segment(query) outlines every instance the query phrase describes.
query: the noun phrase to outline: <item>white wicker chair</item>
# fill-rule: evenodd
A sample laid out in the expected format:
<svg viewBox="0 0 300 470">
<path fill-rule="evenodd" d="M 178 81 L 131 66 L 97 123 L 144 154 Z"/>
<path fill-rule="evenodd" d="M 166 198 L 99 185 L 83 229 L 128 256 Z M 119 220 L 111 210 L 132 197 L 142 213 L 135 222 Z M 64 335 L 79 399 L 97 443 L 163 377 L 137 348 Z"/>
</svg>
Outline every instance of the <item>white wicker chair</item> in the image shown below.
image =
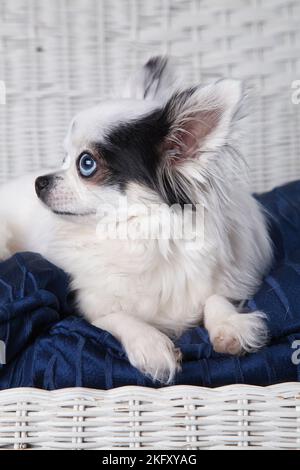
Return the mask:
<svg viewBox="0 0 300 470">
<path fill-rule="evenodd" d="M 300 106 L 292 103 L 292 82 L 300 77 L 300 2 L 296 0 L 56 0 L 47 3 L 37 0 L 0 0 L 0 79 L 6 84 L 6 106 L 0 103 L 0 180 L 37 168 L 53 165 L 61 159 L 61 143 L 69 118 L 77 111 L 108 95 L 112 86 L 119 86 L 136 66 L 151 55 L 165 52 L 173 55 L 189 81 L 203 81 L 223 75 L 246 79 L 257 93 L 246 143 L 254 190 L 264 191 L 274 186 L 300 177 L 299 138 Z M 300 384 L 284 384 L 266 388 L 237 385 L 212 390 L 199 387 L 181 386 L 156 390 L 128 387 L 109 391 L 74 389 L 51 392 L 29 389 L 0 391 L 0 446 L 8 448 L 142 448 L 147 449 L 252 448 L 300 448 Z"/>
</svg>

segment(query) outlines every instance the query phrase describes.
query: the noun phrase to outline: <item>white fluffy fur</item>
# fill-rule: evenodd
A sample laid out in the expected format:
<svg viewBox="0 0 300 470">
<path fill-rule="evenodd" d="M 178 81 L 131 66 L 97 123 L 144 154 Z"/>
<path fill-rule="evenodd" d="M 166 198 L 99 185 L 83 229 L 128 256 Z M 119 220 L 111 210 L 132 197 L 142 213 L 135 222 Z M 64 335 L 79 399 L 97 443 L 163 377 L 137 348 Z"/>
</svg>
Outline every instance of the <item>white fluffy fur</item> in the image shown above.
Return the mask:
<svg viewBox="0 0 300 470">
<path fill-rule="evenodd" d="M 271 261 L 271 247 L 263 214 L 250 194 L 245 177 L 243 158 L 239 155 L 239 109 L 244 96 L 240 83 L 228 80 L 200 89 L 192 103 L 186 103 L 183 109 L 178 110 L 178 120 L 174 130 L 174 136 L 189 118 L 189 110 L 217 110 L 216 126 L 209 130 L 197 149 L 202 158 L 192 158 L 176 169 L 166 166 L 163 171 L 196 202 L 204 203 L 205 241 L 191 251 L 185 240 L 99 240 L 95 234 L 97 219 L 92 215 L 78 219 L 60 217 L 54 214 L 39 201 L 34 190 L 35 175 L 10 182 L 0 190 L 1 207 L 0 252 L 2 259 L 19 250 L 29 250 L 39 252 L 72 275 L 72 287 L 77 290 L 79 307 L 89 321 L 115 335 L 122 343 L 132 364 L 146 374 L 159 381 L 170 382 L 180 367 L 180 352 L 176 350 L 170 336 L 177 336 L 187 328 L 204 321 L 216 351 L 234 354 L 256 350 L 265 343 L 267 335 L 262 313 L 258 312 L 243 315 L 229 301 L 249 298 L 256 290 Z M 68 133 L 65 144 L 69 165 L 59 173 L 62 179 L 53 192 L 49 205 L 52 209 L 85 211 L 102 203 L 114 204 L 120 194 L 114 189 L 88 187 L 78 176 L 74 162 L 91 141 L 113 123 L 142 115 L 157 107 L 156 96 L 152 89 L 150 100 L 130 99 L 107 102 L 76 117 Z M 159 196 L 145 187 L 133 183 L 128 186 L 127 197 L 130 203 L 161 203 Z M 143 224 L 145 220 L 137 215 L 126 222 L 134 228 L 137 221 Z M 200 189 L 209 180 L 211 191 L 202 193 Z M 130 87 L 124 93 L 129 99 Z"/>
</svg>

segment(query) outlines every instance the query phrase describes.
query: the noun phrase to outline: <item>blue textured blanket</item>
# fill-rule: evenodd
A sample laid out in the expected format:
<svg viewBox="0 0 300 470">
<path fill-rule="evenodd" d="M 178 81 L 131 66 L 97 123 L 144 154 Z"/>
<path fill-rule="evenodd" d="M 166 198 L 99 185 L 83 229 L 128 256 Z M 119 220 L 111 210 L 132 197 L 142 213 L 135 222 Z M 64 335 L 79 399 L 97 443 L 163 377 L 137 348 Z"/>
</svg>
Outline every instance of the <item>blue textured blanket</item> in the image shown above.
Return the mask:
<svg viewBox="0 0 300 470">
<path fill-rule="evenodd" d="M 31 386 L 49 389 L 78 386 L 101 388 L 105 389 L 129 384 L 157 386 L 130 365 L 119 343 L 109 334 L 90 325 L 83 319 L 72 314 L 72 297 L 68 289 L 68 275 L 36 254 L 20 253 L 0 265 L 0 335 L 2 355 L 6 344 L 6 365 L 0 365 L 0 389 L 23 386 Z M 268 324 L 272 340 L 268 346 L 257 353 L 238 358 L 213 353 L 205 328 L 198 327 L 185 333 L 178 342 L 183 354 L 183 370 L 176 378 L 176 384 L 194 384 L 208 386 L 218 386 L 235 383 L 266 385 L 286 381 L 298 381 L 299 371 L 297 349 L 292 349 L 295 340 L 300 340 L 300 182 L 295 182 L 257 197 L 270 213 L 270 229 L 276 250 L 276 257 L 273 269 L 265 279 L 258 293 L 248 303 L 248 308 L 264 310 L 268 317 Z"/>
</svg>

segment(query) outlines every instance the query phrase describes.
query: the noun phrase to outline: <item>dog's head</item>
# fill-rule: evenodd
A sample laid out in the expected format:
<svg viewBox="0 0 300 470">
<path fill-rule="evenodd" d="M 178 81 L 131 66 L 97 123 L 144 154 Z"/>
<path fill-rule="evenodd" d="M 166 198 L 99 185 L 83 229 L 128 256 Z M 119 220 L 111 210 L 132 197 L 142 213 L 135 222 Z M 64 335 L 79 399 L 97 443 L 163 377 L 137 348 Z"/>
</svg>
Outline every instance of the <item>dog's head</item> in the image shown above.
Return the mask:
<svg viewBox="0 0 300 470">
<path fill-rule="evenodd" d="M 36 181 L 36 191 L 38 196 L 53 212 L 80 220 L 80 216 L 93 217 L 102 204 L 113 204 L 124 194 L 131 202 L 152 201 L 173 204 L 193 204 L 198 202 L 201 192 L 207 190 L 216 176 L 217 167 L 222 167 L 222 151 L 231 142 L 243 94 L 240 82 L 232 80 L 222 80 L 207 86 L 197 86 L 193 88 L 174 90 L 172 70 L 165 58 L 152 58 L 127 86 L 121 98 L 104 102 L 93 108 L 78 114 L 71 123 L 65 141 L 66 158 L 62 170 L 50 175 L 39 177 Z"/>
</svg>

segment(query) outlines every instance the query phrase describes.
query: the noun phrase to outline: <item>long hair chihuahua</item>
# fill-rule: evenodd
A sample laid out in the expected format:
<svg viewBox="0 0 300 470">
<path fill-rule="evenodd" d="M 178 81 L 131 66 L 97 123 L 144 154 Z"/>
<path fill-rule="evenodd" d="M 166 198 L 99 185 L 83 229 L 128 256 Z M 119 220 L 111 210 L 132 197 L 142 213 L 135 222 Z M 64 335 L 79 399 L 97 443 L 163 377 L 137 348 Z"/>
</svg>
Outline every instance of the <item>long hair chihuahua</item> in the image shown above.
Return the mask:
<svg viewBox="0 0 300 470">
<path fill-rule="evenodd" d="M 92 324 L 109 332 L 121 342 L 132 365 L 154 380 L 169 384 L 180 367 L 181 354 L 172 341 L 186 329 L 203 321 L 215 351 L 234 355 L 257 350 L 267 342 L 267 330 L 263 312 L 242 313 L 238 304 L 255 293 L 272 260 L 272 251 L 264 214 L 248 188 L 245 165 L 241 152 L 242 137 L 240 133 L 245 115 L 245 92 L 240 82 L 229 79 L 202 86 L 176 88 L 172 68 L 166 58 L 156 57 L 147 62 L 128 84 L 118 98 L 103 102 L 95 107 L 80 113 L 72 120 L 64 144 L 66 158 L 61 170 L 45 176 L 31 175 L 8 183 L 0 191 L 0 255 L 2 260 L 19 250 L 38 252 L 70 274 L 80 310 Z M 192 228 L 198 227 L 194 238 L 171 234 L 166 238 L 159 235 L 168 223 L 174 227 L 186 223 L 188 214 Z M 126 227 L 127 236 L 111 236 L 103 229 L 112 226 L 113 219 L 118 229 Z M 151 236 L 145 233 L 146 226 L 151 228 Z"/>
</svg>

